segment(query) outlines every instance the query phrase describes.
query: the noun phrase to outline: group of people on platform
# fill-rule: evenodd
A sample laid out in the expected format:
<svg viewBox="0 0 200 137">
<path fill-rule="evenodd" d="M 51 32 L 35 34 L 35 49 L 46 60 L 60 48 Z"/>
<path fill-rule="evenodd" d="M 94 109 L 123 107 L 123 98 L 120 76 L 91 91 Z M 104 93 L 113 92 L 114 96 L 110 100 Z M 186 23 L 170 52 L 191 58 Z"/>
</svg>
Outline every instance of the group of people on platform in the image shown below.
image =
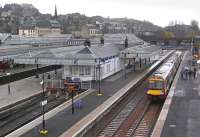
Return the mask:
<svg viewBox="0 0 200 137">
<path fill-rule="evenodd" d="M 197 73 L 197 69 L 196 68 L 192 69 L 187 68 L 189 67 L 184 67 L 181 72 L 181 78 L 183 79 L 187 79 L 194 78 L 195 80 Z"/>
</svg>

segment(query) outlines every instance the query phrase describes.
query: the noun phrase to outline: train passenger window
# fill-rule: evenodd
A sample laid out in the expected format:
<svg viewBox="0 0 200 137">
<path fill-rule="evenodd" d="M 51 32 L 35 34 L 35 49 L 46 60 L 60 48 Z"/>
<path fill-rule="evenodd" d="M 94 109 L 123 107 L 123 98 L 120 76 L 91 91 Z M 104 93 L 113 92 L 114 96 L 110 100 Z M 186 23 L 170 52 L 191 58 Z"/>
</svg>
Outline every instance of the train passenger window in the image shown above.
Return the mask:
<svg viewBox="0 0 200 137">
<path fill-rule="evenodd" d="M 164 85 L 163 82 L 157 81 L 155 82 L 153 82 L 149 83 L 149 88 L 152 89 L 163 89 Z"/>
</svg>

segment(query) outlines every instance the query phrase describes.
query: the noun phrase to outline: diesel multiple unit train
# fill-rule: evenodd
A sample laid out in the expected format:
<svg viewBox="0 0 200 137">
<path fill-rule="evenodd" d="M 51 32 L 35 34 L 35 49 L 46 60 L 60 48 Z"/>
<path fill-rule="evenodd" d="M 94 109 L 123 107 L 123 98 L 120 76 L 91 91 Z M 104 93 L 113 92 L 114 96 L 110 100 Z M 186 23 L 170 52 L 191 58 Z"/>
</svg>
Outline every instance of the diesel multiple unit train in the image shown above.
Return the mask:
<svg viewBox="0 0 200 137">
<path fill-rule="evenodd" d="M 148 88 L 146 92 L 147 95 L 149 99 L 154 100 L 160 99 L 163 100 L 165 99 L 168 93 L 170 87 L 175 75 L 181 61 L 182 55 L 182 53 L 178 51 L 177 51 L 164 63 L 148 78 Z"/>
</svg>

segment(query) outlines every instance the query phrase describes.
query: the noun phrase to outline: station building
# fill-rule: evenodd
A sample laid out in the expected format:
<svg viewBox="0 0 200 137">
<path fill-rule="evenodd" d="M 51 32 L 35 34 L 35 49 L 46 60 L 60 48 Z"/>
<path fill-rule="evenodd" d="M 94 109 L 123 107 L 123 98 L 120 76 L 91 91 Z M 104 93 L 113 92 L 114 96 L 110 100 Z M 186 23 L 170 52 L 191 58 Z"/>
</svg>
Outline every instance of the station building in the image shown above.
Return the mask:
<svg viewBox="0 0 200 137">
<path fill-rule="evenodd" d="M 73 31 L 72 30 L 72 35 L 76 38 L 91 38 L 98 37 L 102 36 L 102 34 L 100 30 L 96 25 L 90 24 L 85 24 L 87 25 L 83 25 L 81 28 L 77 28 L 77 30 Z"/>
<path fill-rule="evenodd" d="M 91 46 L 84 46 L 82 45 L 78 46 L 74 46 L 62 47 L 50 49 L 46 49 L 38 51 L 29 52 L 18 56 L 14 58 L 14 62 L 20 64 L 31 64 L 54 65 L 63 65 L 63 79 L 66 79 L 68 77 L 75 78 L 79 78 L 83 81 L 101 80 L 106 78 L 124 69 L 129 65 L 135 65 L 136 61 L 142 63 L 142 62 L 149 63 L 145 61 L 148 57 L 149 60 L 156 60 L 155 55 L 160 49 L 158 46 L 150 45 L 131 34 L 129 35 L 118 35 L 104 35 L 105 44 L 91 44 Z M 129 45 L 125 49 L 124 43 L 124 39 L 127 37 L 129 40 Z M 92 40 L 95 41 L 97 40 Z"/>
<path fill-rule="evenodd" d="M 20 36 L 41 36 L 49 34 L 61 34 L 61 26 L 58 21 L 54 20 L 42 20 L 38 21 L 34 22 L 35 21 L 24 22 L 24 23 L 20 25 L 19 30 L 19 32 L 18 32 Z"/>
</svg>

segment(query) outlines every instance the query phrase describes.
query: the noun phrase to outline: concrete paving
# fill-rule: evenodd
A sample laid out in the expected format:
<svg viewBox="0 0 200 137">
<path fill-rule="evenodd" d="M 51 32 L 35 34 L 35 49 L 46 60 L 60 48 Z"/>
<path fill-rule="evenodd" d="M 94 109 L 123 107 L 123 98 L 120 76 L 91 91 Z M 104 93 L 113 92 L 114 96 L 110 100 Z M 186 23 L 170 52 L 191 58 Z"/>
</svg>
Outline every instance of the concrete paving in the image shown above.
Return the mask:
<svg viewBox="0 0 200 137">
<path fill-rule="evenodd" d="M 11 82 L 10 85 L 10 93 L 9 95 L 8 88 L 8 84 L 2 85 L 0 87 L 0 108 L 1 108 L 8 105 L 16 102 L 23 99 L 31 96 L 38 93 L 42 92 L 42 85 L 41 87 L 40 83 L 42 80 L 42 75 L 40 75 L 39 78 L 35 78 L 35 76 L 31 77 L 21 80 L 15 82 Z M 53 79 L 61 79 L 61 70 L 58 70 L 57 76 L 56 74 L 55 76 L 54 71 L 50 72 L 53 77 Z M 45 86 L 47 86 L 47 74 L 45 74 Z"/>
<path fill-rule="evenodd" d="M 198 70 L 197 72 L 197 76 L 195 79 L 192 74 L 191 78 L 183 79 L 180 74 L 174 93 L 174 97 L 173 95 L 171 106 L 170 106 L 166 121 L 165 122 L 161 135 L 161 137 L 199 137 L 200 135 L 200 129 L 199 131 L 200 125 L 200 97 L 200 70 Z M 191 66 L 190 61 L 192 57 L 191 58 L 191 53 L 188 53 L 186 59 L 183 63 L 183 69 L 185 66 L 189 67 Z"/>
</svg>

